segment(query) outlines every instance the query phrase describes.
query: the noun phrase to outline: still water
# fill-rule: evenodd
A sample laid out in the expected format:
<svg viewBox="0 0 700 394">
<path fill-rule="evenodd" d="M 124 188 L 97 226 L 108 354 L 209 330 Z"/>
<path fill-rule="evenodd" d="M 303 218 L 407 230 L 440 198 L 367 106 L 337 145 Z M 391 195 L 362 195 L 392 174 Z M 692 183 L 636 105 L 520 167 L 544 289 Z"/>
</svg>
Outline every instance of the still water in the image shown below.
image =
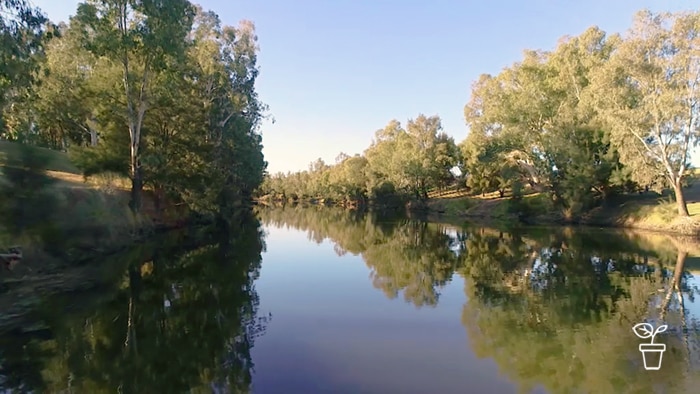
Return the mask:
<svg viewBox="0 0 700 394">
<path fill-rule="evenodd" d="M 0 388 L 14 392 L 137 393 L 217 392 L 222 393 L 674 393 L 697 392 L 700 382 L 698 327 L 700 303 L 695 301 L 699 282 L 693 273 L 700 269 L 700 242 L 661 235 L 584 229 L 545 228 L 503 229 L 478 226 L 458 226 L 350 213 L 341 209 L 289 208 L 264 210 L 227 235 L 192 230 L 187 242 L 177 239 L 135 249 L 124 255 L 124 270 L 109 285 L 88 294 L 79 293 L 48 299 L 34 314 L 40 328 L 27 333 L 13 331 L 0 336 Z M 659 370 L 646 370 L 639 344 L 652 341 L 639 338 L 631 328 L 639 322 L 669 326 L 652 340 L 666 346 L 659 364 L 658 353 L 645 353 L 648 368 L 661 365 Z"/>
</svg>

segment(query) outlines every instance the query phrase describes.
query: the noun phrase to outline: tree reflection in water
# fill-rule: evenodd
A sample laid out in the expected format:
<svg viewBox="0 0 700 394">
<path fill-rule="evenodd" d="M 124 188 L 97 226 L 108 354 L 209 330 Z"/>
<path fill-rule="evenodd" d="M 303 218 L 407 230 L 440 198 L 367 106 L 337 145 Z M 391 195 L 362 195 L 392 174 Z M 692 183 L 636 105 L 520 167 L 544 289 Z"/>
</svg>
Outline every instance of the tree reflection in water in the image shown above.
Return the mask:
<svg viewBox="0 0 700 394">
<path fill-rule="evenodd" d="M 330 209 L 288 207 L 258 212 L 262 222 L 270 226 L 287 226 L 306 231 L 313 242 L 331 239 L 336 253 L 360 255 L 371 272 L 372 284 L 390 298 L 401 297 L 418 308 L 438 305 L 442 287 L 462 277 L 466 298 L 461 317 L 473 351 L 478 357 L 494 359 L 501 371 L 526 392 L 541 386 L 554 393 L 693 392 L 698 385 L 698 322 L 687 309 L 694 296 L 686 264 L 691 256 L 700 256 L 697 242 L 658 235 L 618 232 L 598 232 L 560 228 L 501 229 L 482 227 L 460 227 Z M 253 284 L 259 270 L 264 244 L 258 220 L 246 217 L 241 226 L 187 251 L 162 246 L 149 253 L 135 253 L 117 290 L 91 312 L 56 316 L 48 336 L 3 344 L 3 386 L 53 392 L 150 392 L 213 391 L 248 392 L 253 364 L 249 353 L 256 336 L 264 331 L 267 317 L 257 318 L 258 299 Z M 645 372 L 638 347 L 641 342 L 632 331 L 632 326 L 643 321 L 667 323 L 670 328 L 657 339 L 667 345 L 661 372 Z"/>
<path fill-rule="evenodd" d="M 263 222 L 270 225 L 286 225 L 306 231 L 317 243 L 329 238 L 337 251 L 361 255 L 371 272 L 373 284 L 392 299 L 402 292 L 406 301 L 418 306 L 438 304 L 440 290 L 457 271 L 464 280 L 467 300 L 461 318 L 474 352 L 480 357 L 495 359 L 501 370 L 527 392 L 539 386 L 555 393 L 687 392 L 698 382 L 698 323 L 687 316 L 682 300 L 693 296 L 693 290 L 687 285 L 684 261 L 689 252 L 698 253 L 700 246 L 695 241 L 638 233 L 565 229 L 496 229 L 481 227 L 452 229 L 446 225 L 350 214 L 341 210 L 292 207 L 260 211 Z M 631 330 L 638 321 L 666 321 L 672 327 L 659 339 L 667 344 L 661 373 L 645 372 L 638 348 L 640 341 Z M 674 289 L 679 296 L 674 304 L 668 295 Z"/>
<path fill-rule="evenodd" d="M 25 349 L 5 353 L 5 367 L 24 365 L 23 372 L 10 375 L 3 386 L 47 392 L 82 392 L 86 393 L 117 392 L 249 392 L 253 364 L 249 353 L 255 338 L 263 333 L 269 316 L 257 318 L 258 297 L 252 284 L 258 275 L 264 243 L 259 221 L 252 216 L 240 218 L 240 227 L 211 233 L 203 245 L 184 252 L 181 248 L 156 248 L 154 252 L 132 260 L 118 288 L 108 300 L 87 313 L 79 313 L 69 316 L 54 316 L 51 338 L 44 340 L 35 338 L 24 342 Z M 27 366 L 27 359 L 42 361 Z M 15 355 L 23 360 L 12 360 Z"/>
</svg>

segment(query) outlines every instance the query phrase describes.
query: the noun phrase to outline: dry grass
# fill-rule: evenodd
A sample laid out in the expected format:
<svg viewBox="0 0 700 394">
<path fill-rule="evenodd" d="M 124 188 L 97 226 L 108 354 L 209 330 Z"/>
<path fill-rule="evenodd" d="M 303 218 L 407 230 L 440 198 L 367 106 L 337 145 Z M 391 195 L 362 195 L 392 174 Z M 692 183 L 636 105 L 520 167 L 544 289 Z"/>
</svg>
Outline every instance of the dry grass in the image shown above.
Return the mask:
<svg viewBox="0 0 700 394">
<path fill-rule="evenodd" d="M 443 190 L 431 190 L 428 194 L 429 199 L 449 199 L 462 198 L 466 197 L 485 200 L 498 199 L 502 198 L 498 191 L 488 193 L 471 195 L 468 189 L 462 188 L 451 187 Z M 527 186 L 523 191 L 524 196 L 538 193 Z M 505 193 L 503 198 L 512 196 L 509 189 Z"/>
<path fill-rule="evenodd" d="M 83 176 L 81 171 L 72 163 L 67 154 L 61 152 L 39 147 L 31 148 L 50 160 L 46 170 L 46 174 L 58 181 L 56 187 L 85 188 L 105 188 L 109 190 L 116 189 L 128 190 L 131 187 L 129 178 L 119 175 L 110 173 L 97 175 L 87 178 Z M 4 141 L 0 141 L 0 166 L 4 166 L 8 158 L 17 155 L 21 146 L 19 143 Z"/>
<path fill-rule="evenodd" d="M 82 175 L 55 171 L 47 171 L 47 175 L 60 181 L 58 184 L 60 186 L 76 188 L 100 188 L 124 190 L 130 190 L 131 186 L 130 179 L 121 175 L 110 173 L 95 175 L 87 178 Z"/>
<path fill-rule="evenodd" d="M 70 160 L 67 154 L 47 149 L 34 147 L 35 150 L 45 157 L 49 158 L 46 175 L 58 181 L 52 185 L 62 208 L 57 218 L 59 227 L 65 229 L 90 228 L 101 227 L 106 231 L 100 231 L 100 235 L 109 239 L 131 233 L 147 226 L 149 220 L 142 215 L 134 215 L 128 207 L 130 184 L 129 179 L 119 175 L 109 173 L 85 178 L 80 171 Z M 8 158 L 19 153 L 20 144 L 0 140 L 0 166 L 6 165 Z M 144 201 L 146 205 L 150 202 Z"/>
<path fill-rule="evenodd" d="M 682 218 L 678 216 L 676 204 L 669 190 L 660 195 L 652 193 L 623 195 L 610 202 L 585 214 L 580 222 L 591 225 L 634 228 L 666 232 L 671 232 L 695 236 L 700 235 L 700 179 L 695 178 L 700 170 L 694 170 L 689 187 L 684 190 L 690 217 Z M 510 218 L 505 202 L 510 201 L 510 196 L 501 197 L 497 191 L 483 195 L 470 196 L 465 189 L 454 189 L 429 192 L 430 200 L 428 204 L 432 211 L 451 216 L 465 216 L 498 219 Z M 545 195 L 528 190 L 523 200 L 538 222 L 554 222 L 561 219 L 561 215 L 553 210 L 547 203 Z"/>
</svg>

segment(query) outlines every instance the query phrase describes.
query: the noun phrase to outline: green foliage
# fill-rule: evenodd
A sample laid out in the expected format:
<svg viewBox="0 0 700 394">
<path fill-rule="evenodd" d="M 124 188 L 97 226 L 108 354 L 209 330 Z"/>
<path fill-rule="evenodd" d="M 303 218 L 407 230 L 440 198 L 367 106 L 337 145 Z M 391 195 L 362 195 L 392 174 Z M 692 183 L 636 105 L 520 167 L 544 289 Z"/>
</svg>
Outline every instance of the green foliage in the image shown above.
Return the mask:
<svg viewBox="0 0 700 394">
<path fill-rule="evenodd" d="M 185 72 L 193 78 L 183 82 L 177 73 L 164 75 L 163 85 L 157 97 L 163 102 L 162 110 L 146 126 L 147 133 L 152 133 L 146 140 L 144 168 L 156 188 L 162 188 L 198 212 L 219 213 L 227 218 L 239 206 L 248 204 L 253 193 L 262 183 L 266 164 L 262 152 L 262 137 L 257 131 L 266 108 L 258 99 L 254 87 L 258 72 L 256 63 L 257 41 L 253 24 L 244 20 L 237 28 L 220 25 L 216 15 L 198 10 L 196 28 L 192 33 L 196 39 L 190 48 Z"/>
<path fill-rule="evenodd" d="M 242 21 L 238 27 L 223 26 L 217 15 L 193 6 L 186 0 L 172 2 L 117 0 L 91 0 L 80 4 L 75 17 L 58 28 L 61 35 L 49 42 L 41 62 L 40 82 L 31 86 L 29 105 L 19 106 L 24 112 L 13 111 L 11 120 L 26 129 L 22 142 L 66 151 L 86 177 L 107 173 L 120 174 L 132 178 L 131 208 L 137 212 L 141 207 L 141 189 L 146 186 L 171 204 L 183 204 L 198 213 L 231 217 L 240 208 L 249 209 L 252 194 L 261 185 L 266 168 L 259 126 L 267 109 L 259 100 L 255 89 L 258 49 L 254 26 L 250 21 Z"/>
<path fill-rule="evenodd" d="M 654 14 L 644 9 L 636 15 L 634 23 L 610 59 L 594 76 L 596 89 L 591 92 L 600 109 L 601 118 L 611 132 L 611 142 L 619 152 L 622 162 L 629 166 L 634 180 L 645 185 L 653 184 L 660 176 L 675 190 L 679 216 L 689 216 L 681 185 L 689 167 L 691 149 L 700 140 L 700 114 L 697 109 L 700 92 L 698 88 L 698 71 L 700 63 L 697 53 L 700 49 L 700 12 L 694 11 Z"/>
<path fill-rule="evenodd" d="M 72 21 L 80 37 L 80 46 L 97 59 L 109 60 L 119 67 L 121 74 L 123 99 L 111 98 L 111 105 L 121 109 L 123 120 L 115 123 L 128 131 L 129 141 L 129 169 L 132 186 L 130 206 L 135 213 L 141 209 L 141 192 L 144 184 L 142 162 L 142 145 L 144 121 L 151 102 L 150 95 L 153 83 L 173 63 L 184 59 L 187 45 L 186 38 L 192 27 L 193 8 L 188 0 L 174 0 L 167 3 L 150 0 L 139 1 L 133 0 L 90 0 L 79 5 L 76 15 Z"/>
<path fill-rule="evenodd" d="M 49 25 L 48 20 L 43 13 L 32 5 L 31 1 L 23 0 L 0 0 L 0 138 L 15 141 L 26 141 L 31 139 L 30 135 L 35 133 L 32 124 L 28 119 L 31 113 L 30 109 L 34 96 L 31 87 L 37 80 L 37 70 L 43 56 L 44 45 L 55 33 L 54 27 Z"/>
<path fill-rule="evenodd" d="M 120 71 L 108 59 L 98 58 L 87 51 L 81 41 L 81 32 L 73 25 L 60 24 L 59 29 L 62 38 L 53 40 L 46 46 L 46 53 L 42 68 L 41 83 L 33 88 L 36 98 L 33 104 L 35 122 L 39 131 L 39 144 L 55 149 L 66 150 L 76 146 L 96 145 L 100 136 L 104 137 L 108 134 L 105 130 L 109 125 L 110 131 L 125 121 L 114 106 L 114 101 L 121 100 Z"/>
<path fill-rule="evenodd" d="M 465 116 L 471 128 L 470 134 L 461 146 L 468 177 L 467 184 L 475 193 L 485 193 L 497 190 L 502 194 L 516 182 L 525 182 L 552 195 L 555 206 L 568 218 L 575 219 L 601 201 L 613 194 L 634 189 L 635 185 L 630 178 L 631 171 L 621 163 L 618 149 L 611 139 L 611 129 L 601 115 L 605 110 L 596 99 L 600 87 L 597 76 L 603 66 L 609 64 L 620 44 L 617 36 L 608 37 L 599 29 L 591 28 L 579 36 L 564 38 L 553 52 L 527 51 L 523 60 L 506 69 L 497 76 L 484 75 L 474 86 L 471 99 L 465 108 Z"/>
<path fill-rule="evenodd" d="M 149 228 L 149 220 L 170 224 L 169 211 L 177 210 L 179 224 L 186 211 L 224 218 L 220 222 L 239 220 L 239 210 L 249 211 L 253 191 L 261 185 L 266 166 L 262 151 L 262 138 L 258 129 L 266 108 L 258 99 L 255 89 L 257 74 L 257 39 L 252 22 L 244 21 L 237 27 L 222 26 L 217 15 L 192 6 L 189 1 L 89 0 L 81 4 L 69 24 L 44 28 L 45 18 L 22 0 L 0 0 L 3 45 L 0 55 L 5 61 L 0 67 L 0 138 L 23 143 L 11 146 L 1 140 L 4 166 L 2 209 L 5 244 L 29 244 L 35 240 L 62 257 L 75 258 L 87 250 L 93 252 L 131 241 Z M 97 189 L 55 182 L 44 173 L 47 169 L 71 174 L 82 173 L 85 177 L 114 175 L 131 177 L 131 212 L 127 212 L 125 195 L 111 186 Z M 139 214 L 141 188 L 145 186 L 152 197 L 146 215 Z M 68 152 L 30 149 L 29 144 Z"/>
</svg>

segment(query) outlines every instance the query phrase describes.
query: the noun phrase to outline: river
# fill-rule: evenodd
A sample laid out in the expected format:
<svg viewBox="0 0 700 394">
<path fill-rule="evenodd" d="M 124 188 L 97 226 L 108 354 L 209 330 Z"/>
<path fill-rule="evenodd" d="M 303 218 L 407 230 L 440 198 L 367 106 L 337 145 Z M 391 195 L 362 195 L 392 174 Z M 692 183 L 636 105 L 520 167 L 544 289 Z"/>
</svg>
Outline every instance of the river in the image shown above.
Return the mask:
<svg viewBox="0 0 700 394">
<path fill-rule="evenodd" d="M 657 234 L 591 229 L 551 228 L 496 228 L 476 225 L 462 226 L 355 213 L 338 209 L 288 207 L 261 210 L 257 218 L 247 218 L 228 234 L 194 234 L 198 242 L 168 241 L 149 248 L 137 247 L 122 257 L 124 267 L 96 289 L 47 297 L 33 313 L 34 328 L 0 334 L 0 389 L 10 392 L 141 393 L 215 392 L 220 393 L 677 393 L 694 392 L 700 382 L 698 276 L 700 272 L 700 242 Z M 651 338 L 639 338 L 632 327 L 645 321 L 653 332 L 664 323 L 669 328 Z M 663 344 L 664 352 L 640 352 L 639 344 Z"/>
</svg>

